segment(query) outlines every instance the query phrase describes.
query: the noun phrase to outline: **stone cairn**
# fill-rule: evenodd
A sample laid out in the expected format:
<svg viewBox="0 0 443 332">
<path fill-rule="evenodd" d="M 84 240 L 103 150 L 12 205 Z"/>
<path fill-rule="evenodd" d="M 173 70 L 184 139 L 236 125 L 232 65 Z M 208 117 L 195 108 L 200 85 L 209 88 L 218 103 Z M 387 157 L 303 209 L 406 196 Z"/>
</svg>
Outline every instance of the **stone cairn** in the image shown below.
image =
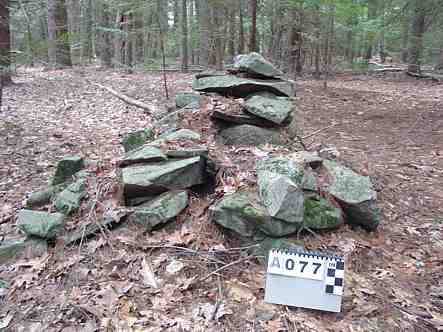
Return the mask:
<svg viewBox="0 0 443 332">
<path fill-rule="evenodd" d="M 140 225 L 147 231 L 156 230 L 177 217 L 189 205 L 189 191 L 200 191 L 215 178 L 214 162 L 210 160 L 209 146 L 199 133 L 186 129 L 171 130 L 155 138 L 152 127 L 126 135 L 122 142 L 126 152 L 119 162 L 119 179 L 122 195 L 121 213 L 103 215 L 98 226 L 95 222 L 73 232 L 63 232 L 67 218 L 78 211 L 82 202 L 87 196 L 87 185 L 93 174 L 86 171 L 84 158 L 76 156 L 66 157 L 58 163 L 55 174 L 48 188 L 30 195 L 25 208 L 18 213 L 17 226 L 26 237 L 18 239 L 6 239 L 0 246 L 0 264 L 30 249 L 36 254 L 46 251 L 48 243 L 62 236 L 66 246 L 98 232 L 103 227 L 110 227 L 127 220 Z M 211 221 L 247 240 L 275 245 L 275 239 L 281 240 L 305 230 L 314 232 L 335 229 L 346 223 L 363 227 L 368 230 L 374 230 L 379 226 L 380 215 L 376 200 L 377 195 L 369 177 L 363 176 L 333 160 L 328 159 L 316 152 L 301 151 L 265 157 L 255 162 L 256 184 L 224 196 L 209 208 Z M 215 93 L 240 99 L 242 106 L 234 111 L 221 107 L 214 109 L 210 117 L 219 129 L 217 137 L 218 144 L 256 146 L 267 143 L 279 144 L 279 129 L 294 120 L 293 107 L 290 97 L 294 95 L 294 83 L 283 79 L 283 74 L 256 52 L 237 57 L 233 69 L 228 74 L 222 73 L 200 74 L 196 76 L 193 86 L 196 91 L 203 93 Z M 180 108 L 189 108 L 199 112 L 200 94 L 177 94 L 176 105 Z M 58 212 L 47 213 L 49 204 Z"/>
</svg>

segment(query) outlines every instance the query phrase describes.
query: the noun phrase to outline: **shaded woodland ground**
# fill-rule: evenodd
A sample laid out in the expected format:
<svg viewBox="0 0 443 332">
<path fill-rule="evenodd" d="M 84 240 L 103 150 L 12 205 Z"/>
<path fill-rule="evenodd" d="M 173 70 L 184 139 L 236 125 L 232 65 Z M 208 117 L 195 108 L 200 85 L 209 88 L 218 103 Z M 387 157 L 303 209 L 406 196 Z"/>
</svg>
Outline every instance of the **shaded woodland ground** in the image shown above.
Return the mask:
<svg viewBox="0 0 443 332">
<path fill-rule="evenodd" d="M 191 218 L 179 220 L 160 232 L 145 234 L 130 226 L 69 249 L 63 249 L 56 245 L 47 257 L 29 262 L 19 262 L 9 269 L 0 267 L 0 277 L 13 285 L 0 307 L 0 322 L 10 318 L 9 331 L 75 331 L 74 326 L 82 326 L 85 331 L 94 331 L 95 326 L 110 330 L 110 326 L 133 326 L 137 320 L 146 320 L 148 327 L 142 331 L 390 331 L 441 331 L 443 327 L 443 85 L 404 76 L 400 73 L 383 76 L 339 76 L 329 82 L 327 91 L 321 81 L 297 80 L 297 109 L 301 120 L 299 126 L 305 135 L 330 125 L 335 125 L 305 140 L 309 149 L 334 145 L 340 153 L 339 159 L 364 175 L 370 175 L 376 184 L 383 217 L 378 231 L 372 234 L 346 227 L 317 239 L 308 235 L 302 239 L 308 249 L 347 253 L 349 260 L 343 311 L 339 315 L 263 304 L 264 268 L 253 262 L 224 271 L 221 301 L 218 280 L 194 281 L 210 272 L 200 259 L 164 249 L 153 250 L 150 246 L 155 244 L 207 248 L 228 243 L 222 232 L 208 222 L 202 206 L 191 205 L 188 212 Z M 150 125 L 150 118 L 139 109 L 128 106 L 91 83 L 101 83 L 140 100 L 165 106 L 160 75 L 140 73 L 130 75 L 90 68 L 47 72 L 27 71 L 15 79 L 16 84 L 4 90 L 4 107 L 0 114 L 0 200 L 0 236 L 16 234 L 14 216 L 28 192 L 42 188 L 50 177 L 58 160 L 66 154 L 80 154 L 95 162 L 90 166 L 100 177 L 102 186 L 114 176 L 116 159 L 124 153 L 119 142 L 122 134 Z M 137 287 L 140 259 L 148 256 L 156 272 L 166 283 L 162 289 L 153 291 Z M 191 90 L 192 74 L 170 74 L 168 79 L 172 94 Z M 177 277 L 166 276 L 165 267 L 174 255 L 185 263 L 185 269 Z M 184 125 L 199 132 L 211 124 L 201 112 L 199 120 Z M 205 319 L 204 311 L 218 303 L 220 317 Z M 84 218 L 93 218 L 85 208 L 67 227 L 72 228 Z M 271 320 L 262 319 L 271 312 Z"/>
</svg>

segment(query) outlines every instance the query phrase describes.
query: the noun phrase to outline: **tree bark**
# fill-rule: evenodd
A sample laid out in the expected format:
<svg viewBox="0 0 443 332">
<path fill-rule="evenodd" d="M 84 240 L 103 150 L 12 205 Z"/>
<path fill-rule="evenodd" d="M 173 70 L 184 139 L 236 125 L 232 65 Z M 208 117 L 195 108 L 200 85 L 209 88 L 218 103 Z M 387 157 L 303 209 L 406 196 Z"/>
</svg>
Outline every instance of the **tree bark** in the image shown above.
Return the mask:
<svg viewBox="0 0 443 332">
<path fill-rule="evenodd" d="M 9 0 L 0 0 L 0 83 L 0 92 L 4 86 L 12 83 L 10 70 L 11 58 L 11 46 L 10 29 L 9 20 L 10 16 L 9 9 Z"/>
<path fill-rule="evenodd" d="M 251 18 L 252 22 L 250 36 L 250 41 L 249 48 L 250 52 L 258 52 L 257 37 L 257 0 L 251 0 Z"/>
<path fill-rule="evenodd" d="M 377 0 L 369 0 L 368 3 L 368 19 L 371 20 L 375 19 L 377 16 L 377 11 L 378 7 Z M 368 43 L 365 55 L 365 60 L 369 61 L 372 57 L 373 50 L 374 38 L 371 32 L 369 32 L 367 38 L 367 43 Z"/>
<path fill-rule="evenodd" d="M 423 36 L 425 32 L 426 28 L 425 24 L 426 14 L 426 9 L 425 4 L 423 4 L 421 0 L 415 0 L 414 5 L 414 10 L 412 19 L 411 30 L 409 41 L 409 46 L 408 53 L 409 57 L 408 62 L 408 72 L 420 74 L 421 70 L 421 60 L 423 44 Z"/>
<path fill-rule="evenodd" d="M 187 0 L 181 0 L 182 7 L 181 24 L 181 51 L 182 49 L 181 55 L 182 64 L 181 62 L 181 69 L 186 72 L 189 68 L 188 44 L 188 25 L 187 4 Z"/>
<path fill-rule="evenodd" d="M 82 15 L 83 21 L 82 27 L 83 31 L 82 36 L 82 43 L 81 56 L 82 62 L 86 61 L 87 63 L 91 63 L 92 57 L 93 42 L 92 27 L 93 21 L 92 12 L 93 14 L 92 0 L 87 0 L 83 6 L 82 11 L 83 11 Z"/>
<path fill-rule="evenodd" d="M 239 41 L 238 52 L 239 54 L 243 54 L 245 51 L 245 47 L 246 43 L 245 38 L 244 21 L 243 6 L 243 0 L 239 0 L 238 2 L 239 6 Z"/>
<path fill-rule="evenodd" d="M 200 39 L 200 52 L 199 50 L 201 63 L 204 67 L 209 65 L 210 51 L 210 32 L 211 28 L 210 27 L 211 23 L 210 16 L 210 10 L 209 5 L 207 0 L 199 0 L 199 11 Z"/>
<path fill-rule="evenodd" d="M 101 12 L 102 16 L 101 21 L 102 30 L 100 34 L 100 54 L 102 65 L 105 67 L 112 67 L 112 45 L 111 36 L 108 30 L 111 26 L 111 19 L 109 6 L 106 1 L 101 1 Z"/>
<path fill-rule="evenodd" d="M 443 71 L 443 46 L 440 50 L 440 53 L 438 62 L 434 69 L 436 71 Z"/>
</svg>

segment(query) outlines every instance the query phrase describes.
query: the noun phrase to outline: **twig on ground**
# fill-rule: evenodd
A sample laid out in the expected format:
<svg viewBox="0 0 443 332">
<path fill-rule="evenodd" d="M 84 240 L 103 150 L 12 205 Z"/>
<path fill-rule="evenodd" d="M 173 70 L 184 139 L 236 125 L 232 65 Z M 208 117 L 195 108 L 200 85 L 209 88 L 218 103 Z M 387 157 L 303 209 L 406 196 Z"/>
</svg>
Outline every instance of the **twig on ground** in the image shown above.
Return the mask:
<svg viewBox="0 0 443 332">
<path fill-rule="evenodd" d="M 334 123 L 334 124 L 327 126 L 315 131 L 312 133 L 302 137 L 300 138 L 304 140 L 316 135 L 320 133 L 337 125 L 337 123 Z"/>
<path fill-rule="evenodd" d="M 259 256 L 248 256 L 230 263 L 223 266 L 217 269 L 204 277 L 199 279 L 200 282 L 207 280 L 207 279 L 221 271 L 226 269 L 232 266 L 240 263 L 244 261 L 249 260 L 253 258 L 257 258 Z"/>
<path fill-rule="evenodd" d="M 115 90 L 109 87 L 104 86 L 100 84 L 91 82 L 91 85 L 92 84 L 103 89 L 107 91 L 124 102 L 132 106 L 134 106 L 142 109 L 148 112 L 148 114 L 152 114 L 157 112 L 157 108 L 153 105 L 149 105 L 145 103 L 133 98 L 118 92 Z"/>
</svg>

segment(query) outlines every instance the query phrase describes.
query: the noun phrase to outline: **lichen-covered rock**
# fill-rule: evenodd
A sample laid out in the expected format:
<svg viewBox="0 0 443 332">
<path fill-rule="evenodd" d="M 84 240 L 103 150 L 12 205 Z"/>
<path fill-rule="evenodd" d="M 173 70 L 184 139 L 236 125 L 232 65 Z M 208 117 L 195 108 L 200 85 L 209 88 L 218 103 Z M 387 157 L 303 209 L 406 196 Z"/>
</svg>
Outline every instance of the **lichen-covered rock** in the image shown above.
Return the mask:
<svg viewBox="0 0 443 332">
<path fill-rule="evenodd" d="M 234 62 L 234 68 L 241 72 L 245 72 L 251 75 L 258 76 L 263 76 L 271 78 L 275 78 L 282 77 L 284 74 L 268 61 L 264 57 L 258 53 L 253 52 L 248 54 L 242 54 L 235 57 Z"/>
<path fill-rule="evenodd" d="M 150 231 L 164 224 L 180 214 L 188 205 L 188 195 L 187 191 L 172 191 L 163 194 L 152 200 L 136 208 L 134 212 L 130 215 L 128 220 L 144 226 L 149 231 Z"/>
<path fill-rule="evenodd" d="M 193 109 L 198 109 L 200 106 L 200 102 L 202 97 L 198 94 L 194 93 L 180 93 L 176 95 L 175 102 L 177 108 L 182 108 L 187 107 Z"/>
<path fill-rule="evenodd" d="M 280 96 L 284 96 L 289 97 L 294 96 L 294 82 L 283 80 L 267 80 L 247 78 L 238 77 L 233 75 L 227 75 L 223 76 L 212 76 L 200 78 L 196 78 L 193 83 L 194 90 L 204 92 L 211 92 L 218 93 L 222 95 L 244 98 L 252 94 L 259 92 L 270 92 Z"/>
<path fill-rule="evenodd" d="M 62 183 L 68 181 L 72 180 L 73 176 L 82 169 L 84 168 L 84 161 L 82 157 L 78 156 L 67 156 L 58 162 L 55 174 L 52 181 L 52 185 L 57 185 Z"/>
<path fill-rule="evenodd" d="M 153 129 L 151 128 L 146 128 L 148 129 L 140 130 L 135 132 L 129 133 L 124 136 L 122 140 L 122 144 L 126 153 L 137 148 L 143 145 L 149 141 L 154 139 L 155 138 L 155 134 Z"/>
<path fill-rule="evenodd" d="M 64 190 L 57 195 L 55 201 L 55 206 L 57 211 L 62 213 L 68 215 L 78 210 L 80 207 L 81 200 L 87 195 L 86 188 L 86 178 L 81 178 L 75 182 L 70 185 Z"/>
<path fill-rule="evenodd" d="M 338 227 L 343 224 L 343 219 L 342 212 L 340 208 L 335 206 L 330 202 L 323 198 L 318 196 L 305 197 L 304 208 L 304 226 L 312 230 L 320 230 L 333 229 Z"/>
<path fill-rule="evenodd" d="M 124 193 L 126 198 L 140 197 L 153 195 L 176 189 L 186 189 L 204 183 L 206 179 L 205 164 L 205 159 L 199 156 L 182 160 L 172 160 L 164 162 L 150 164 L 139 166 L 133 166 L 122 169 L 122 182 Z"/>
<path fill-rule="evenodd" d="M 323 165 L 328 173 L 330 184 L 323 189 L 334 197 L 339 203 L 347 217 L 347 221 L 351 224 L 360 225 L 369 230 L 374 230 L 378 227 L 380 219 L 380 212 L 377 206 L 377 195 L 369 177 L 359 175 L 352 170 L 333 161 L 328 160 L 324 160 Z"/>
<path fill-rule="evenodd" d="M 218 142 L 222 144 L 229 145 L 242 145 L 257 146 L 268 143 L 278 145 L 282 143 L 279 132 L 274 130 L 262 128 L 250 125 L 240 125 L 221 130 L 218 134 L 217 137 Z"/>
<path fill-rule="evenodd" d="M 60 213 L 50 213 L 38 211 L 28 210 L 21 210 L 18 215 L 17 227 L 21 230 L 29 237 L 33 236 L 45 239 L 54 239 L 64 226 L 65 216 Z"/>
<path fill-rule="evenodd" d="M 10 241 L 2 242 L 0 246 L 0 264 L 4 264 L 9 261 L 15 259 L 20 256 L 23 252 L 25 248 L 25 244 L 23 240 L 19 240 L 17 241 Z"/>
<path fill-rule="evenodd" d="M 210 208 L 212 220 L 216 223 L 235 232 L 241 236 L 246 237 L 251 237 L 260 232 L 273 237 L 279 237 L 291 234 L 297 231 L 299 227 L 299 224 L 289 223 L 271 217 L 266 211 L 263 205 L 261 204 L 257 194 L 246 192 L 240 192 L 226 196 Z"/>
<path fill-rule="evenodd" d="M 125 154 L 124 158 L 120 161 L 119 166 L 124 167 L 135 164 L 140 163 L 154 162 L 167 161 L 167 156 L 158 148 L 153 146 L 145 145 L 130 151 Z"/>
<path fill-rule="evenodd" d="M 301 184 L 303 180 L 303 169 L 300 170 L 295 163 L 288 159 L 282 158 L 270 158 L 257 162 L 257 182 L 260 198 L 267 211 L 271 216 L 285 221 L 291 223 L 302 223 L 304 212 L 304 196 Z"/>
<path fill-rule="evenodd" d="M 289 98 L 285 97 L 281 97 L 271 96 L 268 94 L 256 94 L 246 100 L 245 107 L 246 111 L 256 116 L 267 120 L 278 125 L 288 124 L 293 110 L 293 106 L 292 102 Z"/>
<path fill-rule="evenodd" d="M 189 141 L 193 142 L 201 140 L 201 135 L 191 130 L 187 129 L 178 129 L 180 130 L 175 130 L 171 132 L 168 132 L 159 136 L 157 139 L 149 143 L 148 145 L 151 146 L 159 147 L 164 145 L 168 143 L 169 142 L 180 142 Z"/>
<path fill-rule="evenodd" d="M 293 160 L 298 163 L 303 165 L 307 165 L 315 169 L 322 165 L 323 159 L 323 158 L 319 156 L 318 152 L 300 151 L 298 151 L 288 156 L 288 158 Z"/>
</svg>

